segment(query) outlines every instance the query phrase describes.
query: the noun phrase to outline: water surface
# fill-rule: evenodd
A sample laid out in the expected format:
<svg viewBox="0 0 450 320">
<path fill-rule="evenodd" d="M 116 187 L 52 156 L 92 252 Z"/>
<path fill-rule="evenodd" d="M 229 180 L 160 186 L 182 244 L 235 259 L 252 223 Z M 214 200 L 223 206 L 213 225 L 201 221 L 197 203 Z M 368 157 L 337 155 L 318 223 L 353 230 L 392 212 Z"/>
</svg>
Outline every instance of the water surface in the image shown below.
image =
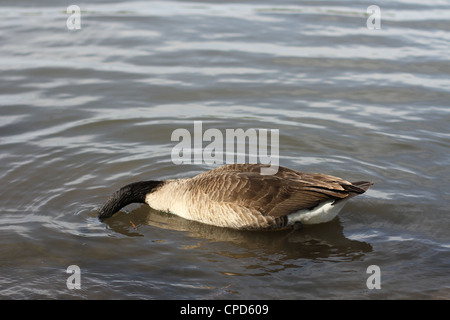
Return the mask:
<svg viewBox="0 0 450 320">
<path fill-rule="evenodd" d="M 450 299 L 448 266 L 450 261 L 449 217 L 450 85 L 450 1 L 393 1 L 381 4 L 381 30 L 367 29 L 367 1 L 286 1 L 275 4 L 269 1 L 217 2 L 199 1 L 102 1 L 78 3 L 81 9 L 81 30 L 68 30 L 66 9 L 73 2 L 44 0 L 38 3 L 27 1 L 3 1 L 0 12 L 0 197 L 0 297 L 4 299 L 415 299 Z M 123 185 L 138 180 L 188 177 L 213 167 L 205 164 L 175 165 L 171 159 L 171 132 L 180 127 L 193 132 L 193 121 L 202 121 L 204 129 L 266 128 L 280 130 L 280 164 L 294 169 L 332 174 L 350 180 L 371 180 L 376 184 L 369 192 L 349 202 L 339 217 L 327 224 L 306 227 L 299 232 L 241 232 L 210 227 L 152 210 L 148 206 L 131 205 L 103 224 L 96 219 L 97 209 L 110 194 Z M 66 268 L 77 264 L 81 270 L 81 290 L 68 290 Z M 381 272 L 381 289 L 367 289 L 368 266 L 379 265 Z"/>
</svg>

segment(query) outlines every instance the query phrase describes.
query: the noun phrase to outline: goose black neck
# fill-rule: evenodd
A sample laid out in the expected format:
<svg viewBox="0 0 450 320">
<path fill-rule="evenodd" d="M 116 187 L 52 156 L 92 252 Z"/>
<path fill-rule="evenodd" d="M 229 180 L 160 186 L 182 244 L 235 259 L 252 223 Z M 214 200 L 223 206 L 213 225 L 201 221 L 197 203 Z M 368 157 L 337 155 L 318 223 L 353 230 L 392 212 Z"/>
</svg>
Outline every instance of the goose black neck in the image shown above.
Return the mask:
<svg viewBox="0 0 450 320">
<path fill-rule="evenodd" d="M 147 194 L 155 190 L 159 186 L 164 182 L 162 181 L 142 181 L 138 182 L 132 183 L 123 187 L 119 190 L 114 193 L 103 205 L 100 209 L 98 217 L 101 220 L 112 216 L 118 211 L 124 207 L 132 203 L 145 203 L 145 199 Z"/>
</svg>

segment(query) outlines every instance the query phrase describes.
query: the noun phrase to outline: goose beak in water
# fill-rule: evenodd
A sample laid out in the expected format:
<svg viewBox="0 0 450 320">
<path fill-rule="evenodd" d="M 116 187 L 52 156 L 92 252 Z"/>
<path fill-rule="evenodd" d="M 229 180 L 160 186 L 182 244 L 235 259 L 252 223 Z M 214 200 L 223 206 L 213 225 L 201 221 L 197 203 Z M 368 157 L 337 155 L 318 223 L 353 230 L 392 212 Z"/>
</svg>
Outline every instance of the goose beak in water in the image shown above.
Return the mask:
<svg viewBox="0 0 450 320">
<path fill-rule="evenodd" d="M 302 224 L 315 224 L 327 222 L 334 219 L 349 199 L 368 190 L 374 183 L 366 181 L 349 182 L 340 178 L 320 173 L 306 173 L 282 167 L 273 175 L 262 175 L 260 169 L 269 165 L 257 164 L 230 164 L 211 170 L 190 178 L 156 181 L 143 181 L 132 183 L 123 187 L 112 195 L 100 209 L 98 217 L 102 220 L 112 216 L 121 209 L 131 203 L 146 203 L 154 209 L 172 213 L 187 219 L 221 227 L 248 230 L 271 230 L 292 227 L 297 228 Z"/>
</svg>

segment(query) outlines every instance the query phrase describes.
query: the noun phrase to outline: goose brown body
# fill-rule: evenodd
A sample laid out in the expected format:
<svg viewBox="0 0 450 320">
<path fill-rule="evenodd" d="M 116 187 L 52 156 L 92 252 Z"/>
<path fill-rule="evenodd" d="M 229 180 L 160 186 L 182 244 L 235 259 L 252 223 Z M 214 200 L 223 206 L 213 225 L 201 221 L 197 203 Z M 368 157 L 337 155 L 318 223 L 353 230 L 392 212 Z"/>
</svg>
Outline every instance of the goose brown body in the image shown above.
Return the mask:
<svg viewBox="0 0 450 320">
<path fill-rule="evenodd" d="M 297 220 L 289 218 L 299 213 L 308 213 L 326 204 L 330 206 L 326 210 L 335 210 L 329 217 L 333 218 L 342 207 L 344 202 L 354 196 L 364 193 L 373 183 L 364 181 L 352 183 L 340 178 L 320 173 L 306 173 L 282 167 L 273 175 L 261 175 L 261 168 L 267 165 L 259 164 L 230 164 L 208 171 L 191 178 L 162 181 L 150 189 L 142 200 L 156 210 L 171 212 L 184 218 L 212 225 L 237 229 L 277 229 L 287 227 Z M 103 218 L 111 216 L 123 203 L 108 211 L 101 209 L 99 217 Z M 297 221 L 302 221 L 302 215 Z"/>
</svg>

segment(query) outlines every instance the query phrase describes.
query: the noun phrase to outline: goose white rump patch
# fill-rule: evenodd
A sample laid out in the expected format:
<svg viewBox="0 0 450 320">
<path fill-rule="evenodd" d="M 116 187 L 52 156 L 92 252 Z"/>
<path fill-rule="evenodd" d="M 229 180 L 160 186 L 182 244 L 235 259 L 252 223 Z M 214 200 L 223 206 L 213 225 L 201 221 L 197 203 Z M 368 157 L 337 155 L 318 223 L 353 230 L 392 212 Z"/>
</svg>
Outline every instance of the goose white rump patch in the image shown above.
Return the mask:
<svg viewBox="0 0 450 320">
<path fill-rule="evenodd" d="M 288 226 L 298 221 L 304 224 L 315 224 L 322 223 L 330 221 L 335 218 L 340 211 L 344 206 L 347 200 L 345 200 L 333 205 L 334 200 L 333 200 L 322 203 L 312 209 L 303 209 L 289 215 L 288 216 Z"/>
</svg>

